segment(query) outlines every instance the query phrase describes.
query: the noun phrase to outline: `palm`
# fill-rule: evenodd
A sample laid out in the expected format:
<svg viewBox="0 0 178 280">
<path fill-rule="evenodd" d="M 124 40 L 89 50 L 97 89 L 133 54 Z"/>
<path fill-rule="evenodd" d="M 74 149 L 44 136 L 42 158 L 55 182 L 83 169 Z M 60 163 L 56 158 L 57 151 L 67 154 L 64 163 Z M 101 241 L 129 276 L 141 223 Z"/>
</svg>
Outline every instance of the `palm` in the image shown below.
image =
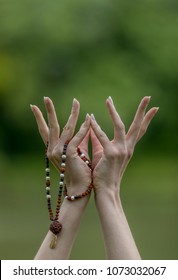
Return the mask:
<svg viewBox="0 0 178 280">
<path fill-rule="evenodd" d="M 95 168 L 99 165 L 101 160 L 102 160 L 103 153 L 103 149 L 98 150 L 100 151 L 95 151 L 95 153 L 93 153 L 92 166 L 94 168 Z"/>
<path fill-rule="evenodd" d="M 72 154 L 69 162 L 68 162 L 66 170 L 66 182 L 68 186 L 70 184 L 74 185 L 78 185 L 78 184 L 82 185 L 86 187 L 87 185 L 88 187 L 91 182 L 91 172 L 89 168 L 85 162 L 81 159 L 77 152 L 76 151 L 73 155 Z M 73 181 L 71 182 L 70 183 L 70 179 L 71 177 Z M 85 154 L 87 156 L 88 156 L 86 152 Z"/>
</svg>

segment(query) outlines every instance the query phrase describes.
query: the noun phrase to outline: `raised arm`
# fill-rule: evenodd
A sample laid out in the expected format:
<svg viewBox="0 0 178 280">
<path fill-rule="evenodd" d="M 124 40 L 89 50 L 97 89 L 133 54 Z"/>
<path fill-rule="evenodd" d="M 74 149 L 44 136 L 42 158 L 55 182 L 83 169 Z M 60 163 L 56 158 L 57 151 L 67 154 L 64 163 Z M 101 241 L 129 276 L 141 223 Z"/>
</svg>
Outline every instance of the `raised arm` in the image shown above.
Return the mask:
<svg viewBox="0 0 178 280">
<path fill-rule="evenodd" d="M 91 135 L 93 150 L 93 158 L 92 162 L 94 170 L 93 173 L 93 181 L 95 188 L 95 200 L 101 223 L 104 238 L 107 257 L 109 259 L 140 259 L 140 255 L 139 253 L 130 229 L 123 209 L 120 197 L 120 186 L 122 177 L 128 163 L 133 154 L 135 145 L 144 134 L 151 120 L 157 112 L 158 108 L 151 108 L 145 116 L 146 108 L 151 97 L 144 97 L 141 102 L 136 113 L 134 120 L 127 134 L 125 132 L 125 127 L 120 117 L 115 108 L 111 98 L 107 99 L 106 104 L 114 126 L 114 138 L 111 142 L 105 133 L 101 129 L 93 115 L 90 123 L 92 127 L 91 131 Z"/>
<path fill-rule="evenodd" d="M 74 242 L 81 219 L 85 208 L 89 199 L 90 193 L 86 193 L 87 190 L 91 183 L 91 171 L 86 161 L 84 161 L 79 152 L 79 147 L 87 156 L 88 152 L 88 143 L 90 123 L 90 118 L 88 114 L 77 135 L 73 136 L 79 112 L 79 102 L 76 100 L 73 101 L 72 111 L 67 123 L 61 134 L 60 130 L 53 103 L 48 97 L 44 99 L 48 117 L 48 125 L 46 122 L 39 108 L 35 105 L 31 106 L 33 112 L 36 119 L 39 131 L 46 146 L 48 142 L 47 156 L 61 174 L 65 175 L 65 181 L 59 179 L 60 183 L 59 190 L 59 195 L 57 191 L 54 199 L 50 197 L 49 193 L 48 180 L 47 183 L 47 198 L 50 217 L 53 224 L 52 209 L 50 209 L 50 199 L 54 200 L 54 202 L 58 201 L 57 210 L 59 213 L 57 221 L 62 228 L 58 234 L 56 244 L 51 245 L 53 249 L 50 248 L 51 240 L 53 240 L 54 234 L 49 230 L 34 259 L 68 259 Z M 62 192 L 63 182 L 66 184 L 67 192 L 67 197 L 60 206 Z M 83 194 L 84 192 L 85 194 L 82 198 L 75 199 L 77 195 Z M 47 224 L 50 222 L 46 211 Z M 46 179 L 49 180 L 49 173 Z M 49 172 L 49 168 L 46 168 L 47 172 Z"/>
</svg>

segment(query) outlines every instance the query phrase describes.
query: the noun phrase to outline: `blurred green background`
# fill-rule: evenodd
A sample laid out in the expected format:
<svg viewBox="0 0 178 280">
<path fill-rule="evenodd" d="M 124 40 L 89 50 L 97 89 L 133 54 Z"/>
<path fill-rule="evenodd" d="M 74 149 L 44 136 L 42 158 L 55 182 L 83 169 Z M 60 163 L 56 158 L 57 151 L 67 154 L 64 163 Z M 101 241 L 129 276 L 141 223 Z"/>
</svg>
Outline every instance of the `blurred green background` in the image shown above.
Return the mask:
<svg viewBox="0 0 178 280">
<path fill-rule="evenodd" d="M 112 139 L 113 130 L 105 105 L 106 98 L 111 95 L 122 118 L 128 129 L 141 98 L 146 95 L 152 96 L 150 106 L 158 106 L 160 109 L 146 135 L 137 146 L 134 157 L 128 168 L 122 183 L 122 198 L 125 211 L 135 239 L 143 259 L 178 259 L 178 147 L 178 112 L 178 2 L 174 0 L 137 0 L 133 1 L 119 0 L 74 0 L 49 1 L 45 0 L 0 0 L 0 167 L 1 173 L 0 196 L 0 259 L 33 259 L 47 231 L 49 225 L 44 190 L 44 147 L 37 130 L 35 121 L 29 107 L 29 103 L 38 105 L 44 113 L 43 96 L 50 96 L 55 104 L 61 127 L 65 125 L 70 111 L 73 97 L 77 98 L 82 103 L 77 129 L 87 113 L 93 113 L 103 128 Z M 91 199 L 82 222 L 70 259 L 105 259 L 102 235 L 93 199 Z M 53 184 L 57 186 L 58 177 L 54 169 L 53 176 Z"/>
</svg>

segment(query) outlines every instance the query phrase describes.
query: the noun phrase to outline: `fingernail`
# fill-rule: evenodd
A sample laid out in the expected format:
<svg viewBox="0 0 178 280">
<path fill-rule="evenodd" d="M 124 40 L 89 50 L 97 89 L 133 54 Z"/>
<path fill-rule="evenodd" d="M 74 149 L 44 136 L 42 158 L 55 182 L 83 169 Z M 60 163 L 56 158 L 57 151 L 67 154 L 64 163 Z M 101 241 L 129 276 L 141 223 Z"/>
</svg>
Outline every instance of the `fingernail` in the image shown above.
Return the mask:
<svg viewBox="0 0 178 280">
<path fill-rule="evenodd" d="M 44 101 L 47 103 L 49 100 L 49 98 L 44 96 Z"/>
<path fill-rule="evenodd" d="M 109 96 L 109 99 L 112 104 L 113 104 L 113 101 L 111 96 Z"/>
<path fill-rule="evenodd" d="M 94 114 L 92 112 L 91 116 L 92 120 L 96 121 L 94 120 L 96 120 Z"/>
<path fill-rule="evenodd" d="M 73 104 L 78 100 L 75 98 L 73 98 Z"/>
<path fill-rule="evenodd" d="M 159 109 L 159 107 L 156 107 L 157 112 Z"/>
<path fill-rule="evenodd" d="M 87 112 L 85 120 L 88 120 L 89 116 L 89 114 Z"/>
<path fill-rule="evenodd" d="M 34 107 L 31 103 L 30 105 L 32 112 L 34 108 Z"/>
</svg>

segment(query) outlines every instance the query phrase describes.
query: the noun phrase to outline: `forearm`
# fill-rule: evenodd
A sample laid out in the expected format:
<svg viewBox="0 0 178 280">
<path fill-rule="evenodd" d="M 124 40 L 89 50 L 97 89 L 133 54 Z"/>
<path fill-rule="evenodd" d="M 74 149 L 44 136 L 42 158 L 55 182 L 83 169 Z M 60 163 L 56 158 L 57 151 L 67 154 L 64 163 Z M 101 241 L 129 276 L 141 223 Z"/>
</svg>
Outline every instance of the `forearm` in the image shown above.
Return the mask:
<svg viewBox="0 0 178 280">
<path fill-rule="evenodd" d="M 51 249 L 49 245 L 52 239 L 53 235 L 51 231 L 48 232 L 46 236 L 35 257 L 35 259 L 48 259 L 46 260 L 55 259 L 65 259 L 63 260 L 69 259 L 72 248 L 83 214 L 85 208 L 87 204 L 89 199 L 89 195 L 87 196 L 82 198 L 74 201 L 69 201 L 65 198 L 62 205 L 59 216 L 59 220 L 62 225 L 62 229 L 58 235 L 56 247 L 55 249 Z"/>
<path fill-rule="evenodd" d="M 107 188 L 103 188 L 100 192 L 96 192 L 95 199 L 96 205 L 100 219 L 103 233 L 107 257 L 107 259 L 125 259 L 129 260 L 134 259 L 140 259 L 140 256 L 136 246 L 130 229 L 125 215 L 123 210 L 121 202 L 117 190 L 114 194 L 111 190 L 111 186 L 107 186 Z"/>
</svg>

